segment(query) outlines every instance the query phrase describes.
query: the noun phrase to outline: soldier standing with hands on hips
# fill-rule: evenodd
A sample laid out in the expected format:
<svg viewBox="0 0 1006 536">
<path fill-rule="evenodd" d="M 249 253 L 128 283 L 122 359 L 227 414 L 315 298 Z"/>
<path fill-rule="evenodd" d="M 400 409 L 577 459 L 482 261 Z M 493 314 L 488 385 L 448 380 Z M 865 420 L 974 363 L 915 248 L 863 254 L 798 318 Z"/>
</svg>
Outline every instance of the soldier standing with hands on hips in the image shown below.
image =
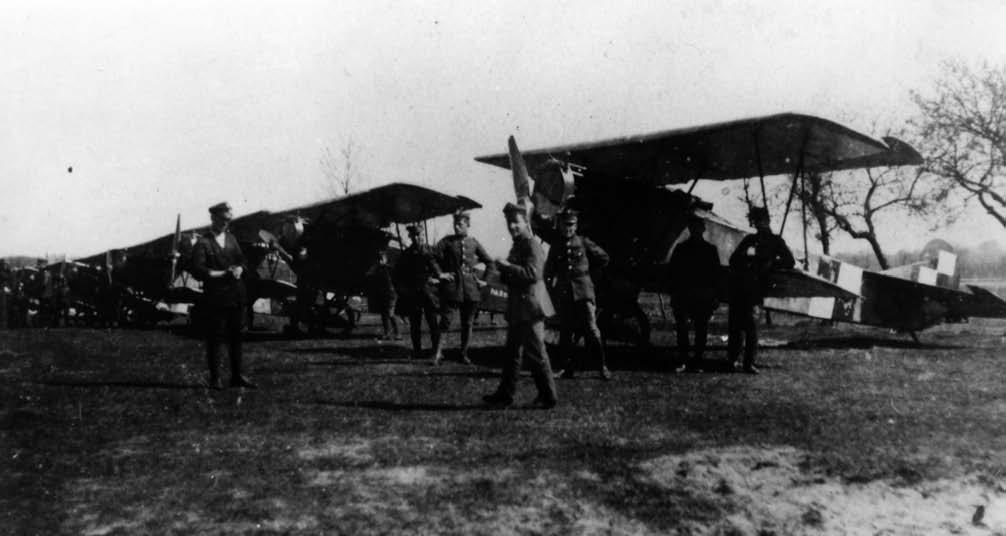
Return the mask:
<svg viewBox="0 0 1006 536">
<path fill-rule="evenodd" d="M 523 357 L 530 361 L 531 373 L 539 393 L 531 405 L 548 410 L 557 404 L 557 394 L 544 340 L 544 319 L 554 313 L 543 279 L 545 256 L 539 243 L 532 237 L 524 207 L 509 203 L 503 209 L 513 244 L 508 257 L 497 259 L 496 264 L 502 280 L 508 287 L 506 354 L 500 384 L 494 393 L 484 396 L 483 400 L 492 406 L 505 407 L 513 403 Z"/>
<path fill-rule="evenodd" d="M 480 262 L 485 263 L 487 272 L 493 268 L 493 260 L 480 243 L 473 237 L 469 236 L 470 216 L 468 212 L 459 212 L 453 215 L 454 234 L 443 238 L 438 244 L 436 249 L 439 265 L 444 272 L 442 332 L 446 332 L 450 325 L 450 320 L 454 309 L 458 310 L 461 324 L 460 345 L 460 362 L 467 364 L 471 364 L 468 352 L 473 322 L 481 296 L 480 287 L 485 283 L 477 279 L 475 265 Z M 434 365 L 439 363 L 440 351 L 434 357 Z"/>
<path fill-rule="evenodd" d="M 231 208 L 225 201 L 209 208 L 212 223 L 209 231 L 198 241 L 193 250 L 192 274 L 203 282 L 203 298 L 199 306 L 205 329 L 205 344 L 209 373 L 209 386 L 214 389 L 223 389 L 219 374 L 220 358 L 219 352 L 221 340 L 227 344 L 231 365 L 230 386 L 235 387 L 255 388 L 254 384 L 242 375 L 242 325 L 244 306 L 247 299 L 245 286 L 242 280 L 246 261 L 237 240 L 228 230 L 232 215 Z"/>
<path fill-rule="evenodd" d="M 571 208 L 566 208 L 559 214 L 560 230 L 558 238 L 552 245 L 545 264 L 544 277 L 546 281 L 554 281 L 552 288 L 559 305 L 560 329 L 560 350 L 566 366 L 558 374 L 563 378 L 573 378 L 575 374 L 574 343 L 574 332 L 584 333 L 586 349 L 597 364 L 600 376 L 604 380 L 611 380 L 611 374 L 606 365 L 605 353 L 596 319 L 596 299 L 591 272 L 604 268 L 610 261 L 608 254 L 590 239 L 577 234 L 578 212 Z"/>
</svg>

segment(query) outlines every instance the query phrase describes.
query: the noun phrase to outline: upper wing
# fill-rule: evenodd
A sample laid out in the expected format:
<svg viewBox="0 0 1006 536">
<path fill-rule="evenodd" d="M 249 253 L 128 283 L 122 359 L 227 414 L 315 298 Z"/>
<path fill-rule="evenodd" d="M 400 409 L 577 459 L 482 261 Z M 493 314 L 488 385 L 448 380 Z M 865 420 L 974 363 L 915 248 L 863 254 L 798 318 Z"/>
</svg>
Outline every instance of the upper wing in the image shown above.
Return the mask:
<svg viewBox="0 0 1006 536">
<path fill-rule="evenodd" d="M 867 167 L 922 164 L 922 156 L 910 146 L 893 138 L 880 141 L 828 120 L 808 115 L 784 113 L 773 115 L 587 143 L 547 148 L 523 153 L 529 172 L 534 175 L 556 161 L 585 167 L 591 175 L 652 181 L 656 184 L 686 183 L 696 178 L 722 180 L 793 173 L 800 164 L 810 173 Z M 478 161 L 506 168 L 510 167 L 508 153 L 476 157 Z"/>
<path fill-rule="evenodd" d="M 277 212 L 259 211 L 236 218 L 230 224 L 230 231 L 243 243 L 259 242 L 259 230 L 277 230 L 289 217 L 302 217 L 314 223 L 356 225 L 383 227 L 391 223 L 409 223 L 450 214 L 458 210 L 467 210 L 482 207 L 475 200 L 462 196 L 453 196 L 420 186 L 401 183 L 394 183 L 341 197 Z M 127 257 L 167 258 L 170 254 L 176 233 L 170 233 L 152 240 L 117 250 L 124 251 Z M 77 260 L 90 264 L 105 264 L 105 252 Z M 209 230 L 208 225 L 185 230 L 178 234 L 188 236 Z"/>
<path fill-rule="evenodd" d="M 415 185 L 400 183 L 393 183 L 342 197 L 275 212 L 262 211 L 237 218 L 231 222 L 232 232 L 242 241 L 257 241 L 258 232 L 263 229 L 270 230 L 278 229 L 282 223 L 292 217 L 304 218 L 315 224 L 338 225 L 359 225 L 379 228 L 394 223 L 411 223 L 454 213 L 459 210 L 467 210 L 482 207 L 479 203 L 467 197 L 448 195 L 435 190 Z"/>
</svg>

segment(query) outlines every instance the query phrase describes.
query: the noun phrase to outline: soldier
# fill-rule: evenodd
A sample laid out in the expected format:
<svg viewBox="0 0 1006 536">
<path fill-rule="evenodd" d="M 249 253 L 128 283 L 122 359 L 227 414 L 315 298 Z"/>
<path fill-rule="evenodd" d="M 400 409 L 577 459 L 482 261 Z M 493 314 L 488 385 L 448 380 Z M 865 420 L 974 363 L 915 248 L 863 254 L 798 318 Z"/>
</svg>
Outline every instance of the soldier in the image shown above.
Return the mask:
<svg viewBox="0 0 1006 536">
<path fill-rule="evenodd" d="M 544 270 L 544 280 L 552 282 L 552 292 L 558 301 L 560 322 L 560 347 L 566 366 L 558 374 L 563 378 L 573 378 L 575 374 L 574 345 L 574 332 L 583 332 L 587 350 L 598 364 L 601 378 L 608 381 L 612 376 L 606 365 L 605 353 L 596 319 L 596 299 L 591 272 L 602 269 L 609 263 L 609 257 L 605 251 L 589 239 L 577 234 L 578 212 L 567 207 L 559 214 L 560 232 L 550 249 Z"/>
<path fill-rule="evenodd" d="M 676 246 L 669 263 L 669 283 L 674 317 L 676 326 L 678 351 L 684 362 L 675 372 L 702 372 L 700 367 L 707 340 L 707 333 L 709 321 L 717 305 L 717 289 L 722 268 L 720 264 L 718 251 L 715 246 L 704 240 L 705 223 L 700 217 L 693 215 L 688 218 L 688 238 Z M 690 326 L 695 330 L 694 351 L 689 358 L 689 330 Z"/>
<path fill-rule="evenodd" d="M 539 393 L 531 405 L 549 410 L 557 404 L 557 395 L 544 341 L 544 319 L 554 312 L 543 281 L 544 255 L 540 245 L 531 236 L 524 208 L 510 203 L 503 208 L 513 241 L 513 245 L 507 258 L 501 258 L 496 261 L 502 279 L 508 286 L 506 357 L 499 386 L 495 392 L 482 398 L 487 404 L 506 407 L 512 404 L 516 390 L 516 383 L 521 369 L 522 353 L 531 362 L 531 373 Z"/>
<path fill-rule="evenodd" d="M 204 320 L 206 353 L 209 370 L 209 387 L 218 390 L 222 388 L 219 375 L 220 357 L 219 353 L 221 338 L 226 342 L 231 363 L 231 387 L 255 388 L 254 384 L 241 374 L 242 364 L 242 324 L 244 307 L 246 300 L 246 291 L 242 278 L 245 268 L 245 258 L 235 237 L 226 230 L 232 218 L 231 208 L 225 201 L 209 208 L 212 223 L 209 232 L 202 237 L 194 248 L 192 262 L 192 274 L 203 282 L 203 298 L 200 308 Z"/>
<path fill-rule="evenodd" d="M 382 323 L 384 340 L 401 340 L 397 319 L 395 315 L 395 307 L 398 297 L 392 278 L 392 269 L 388 262 L 386 251 L 380 251 L 377 256 L 376 263 L 367 271 L 368 289 L 368 300 L 371 310 L 380 314 Z"/>
<path fill-rule="evenodd" d="M 449 327 L 454 308 L 458 310 L 461 324 L 460 345 L 460 361 L 466 364 L 471 364 L 468 353 L 473 321 L 481 296 L 480 287 L 486 283 L 476 278 L 475 265 L 480 262 L 485 263 L 488 271 L 493 265 L 493 261 L 481 244 L 473 237 L 469 236 L 470 215 L 466 211 L 454 214 L 454 234 L 443 238 L 438 244 L 436 250 L 439 265 L 444 273 L 442 330 L 446 331 Z M 434 364 L 438 362 L 438 351 Z"/>
<path fill-rule="evenodd" d="M 783 238 L 771 232 L 768 210 L 761 207 L 753 207 L 749 213 L 749 219 L 757 233 L 748 235 L 742 240 L 729 259 L 729 324 L 728 357 L 733 363 L 735 369 L 740 369 L 741 365 L 737 359 L 740 352 L 743 335 L 744 350 L 743 371 L 750 374 L 758 374 L 755 362 L 758 341 L 756 326 L 755 307 L 761 304 L 767 288 L 769 274 L 772 270 L 793 268 L 795 261 Z"/>
<path fill-rule="evenodd" d="M 429 329 L 433 352 L 433 362 L 437 364 L 442 358 L 440 343 L 440 330 L 436 315 L 439 308 L 439 299 L 437 293 L 437 286 L 441 273 L 433 251 L 425 242 L 423 234 L 417 226 L 411 225 L 406 228 L 412 244 L 402 252 L 394 271 L 394 278 L 399 294 L 399 308 L 408 316 L 413 350 L 412 359 L 420 359 L 422 350 L 421 333 L 421 324 L 424 317 Z"/>
</svg>

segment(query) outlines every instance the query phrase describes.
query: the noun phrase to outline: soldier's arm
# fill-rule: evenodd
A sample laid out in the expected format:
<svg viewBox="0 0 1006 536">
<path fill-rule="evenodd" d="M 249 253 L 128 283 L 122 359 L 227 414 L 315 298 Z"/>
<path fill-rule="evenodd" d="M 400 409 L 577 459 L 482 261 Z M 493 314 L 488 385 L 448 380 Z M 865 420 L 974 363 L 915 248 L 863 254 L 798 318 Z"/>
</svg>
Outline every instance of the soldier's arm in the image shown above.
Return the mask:
<svg viewBox="0 0 1006 536">
<path fill-rule="evenodd" d="M 583 241 L 589 260 L 591 270 L 597 270 L 602 269 L 608 265 L 610 261 L 610 258 L 606 251 L 594 242 L 588 238 L 583 237 Z"/>
<path fill-rule="evenodd" d="M 793 268 L 795 265 L 795 259 L 790 249 L 782 238 L 777 236 L 776 245 L 776 250 L 774 267 L 786 269 Z"/>
<path fill-rule="evenodd" d="M 202 281 L 214 277 L 220 277 L 219 273 L 214 276 L 213 272 L 222 272 L 218 270 L 210 270 L 207 264 L 207 256 L 206 245 L 203 238 L 199 240 L 194 247 L 192 256 L 191 271 L 194 277 Z"/>
<path fill-rule="evenodd" d="M 543 270 L 543 280 L 548 281 L 554 276 L 556 259 L 556 247 L 551 247 L 547 255 Z"/>
<path fill-rule="evenodd" d="M 486 265 L 486 270 L 483 278 L 488 279 L 490 272 L 496 270 L 496 264 L 478 240 L 473 238 L 475 245 L 475 255 L 478 260 Z"/>
<path fill-rule="evenodd" d="M 503 264 L 499 265 L 499 269 L 509 282 L 527 284 L 532 284 L 541 279 L 545 260 L 541 246 L 533 240 L 526 241 L 528 245 L 524 255 L 520 255 L 521 261 L 519 264 L 515 263 Z"/>
<path fill-rule="evenodd" d="M 750 244 L 754 239 L 754 235 L 747 235 L 742 239 L 740 243 L 731 255 L 729 259 L 729 266 L 732 268 L 736 268 L 742 265 L 746 254 L 745 250 L 752 245 Z"/>
</svg>

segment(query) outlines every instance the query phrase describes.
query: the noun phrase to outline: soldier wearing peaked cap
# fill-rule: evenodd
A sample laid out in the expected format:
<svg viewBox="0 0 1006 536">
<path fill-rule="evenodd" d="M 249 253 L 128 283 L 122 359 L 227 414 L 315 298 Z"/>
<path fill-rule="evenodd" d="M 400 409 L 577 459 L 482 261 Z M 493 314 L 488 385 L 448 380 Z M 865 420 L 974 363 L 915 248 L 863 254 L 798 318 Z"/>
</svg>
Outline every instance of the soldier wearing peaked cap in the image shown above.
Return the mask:
<svg viewBox="0 0 1006 536">
<path fill-rule="evenodd" d="M 709 321 L 717 305 L 717 295 L 722 269 L 717 248 L 703 238 L 705 223 L 702 218 L 692 214 L 687 221 L 688 238 L 675 247 L 669 263 L 669 284 L 677 337 L 677 350 L 685 362 L 675 371 L 680 372 L 699 372 L 701 363 L 706 346 Z M 690 356 L 689 333 L 694 328 L 694 351 Z"/>
<path fill-rule="evenodd" d="M 573 357 L 574 343 L 574 333 L 579 332 L 584 335 L 587 349 L 599 370 L 601 378 L 607 380 L 612 376 L 606 365 L 605 353 L 596 319 L 596 298 L 591 272 L 605 268 L 610 260 L 608 254 L 590 239 L 577 234 L 578 212 L 567 207 L 559 215 L 560 232 L 557 240 L 553 241 L 544 268 L 544 279 L 552 282 L 552 293 L 558 303 L 558 312 L 560 319 L 560 348 L 566 364 L 560 375 L 565 378 L 574 378 L 576 361 Z"/>
<path fill-rule="evenodd" d="M 554 312 L 543 282 L 544 255 L 540 245 L 531 235 L 525 210 L 517 205 L 507 204 L 503 209 L 513 241 L 513 245 L 507 258 L 496 259 L 501 278 L 508 288 L 506 355 L 499 386 L 494 393 L 484 396 L 483 401 L 494 406 L 509 406 L 513 402 L 522 361 L 525 357 L 530 363 L 531 373 L 539 393 L 531 405 L 547 409 L 554 407 L 557 402 L 557 393 L 544 341 L 544 319 Z"/>
<path fill-rule="evenodd" d="M 747 235 L 740 243 L 729 259 L 730 271 L 728 285 L 729 310 L 728 323 L 728 357 L 737 369 L 741 368 L 749 374 L 758 374 L 755 364 L 758 340 L 757 336 L 755 307 L 761 305 L 767 288 L 769 274 L 774 270 L 791 268 L 796 264 L 793 256 L 782 237 L 772 234 L 768 210 L 762 207 L 753 207 L 749 213 L 749 220 L 756 229 L 756 233 Z M 737 361 L 743 342 L 744 348 L 743 366 Z"/>
<path fill-rule="evenodd" d="M 221 342 L 227 343 L 231 366 L 230 385 L 234 387 L 255 387 L 242 373 L 242 326 L 244 306 L 247 299 L 243 276 L 246 262 L 245 257 L 236 239 L 228 230 L 232 215 L 230 206 L 225 201 L 209 208 L 212 223 L 210 229 L 196 244 L 193 251 L 192 274 L 203 282 L 203 298 L 199 306 L 204 323 L 205 344 L 209 373 L 209 386 L 214 389 L 223 388 L 219 376 Z"/>
<path fill-rule="evenodd" d="M 485 264 L 487 271 L 493 269 L 492 259 L 477 239 L 469 235 L 470 217 L 469 212 L 459 212 L 454 215 L 454 234 L 441 239 L 436 248 L 436 255 L 439 266 L 443 273 L 442 293 L 443 303 L 441 328 L 445 331 L 449 328 L 454 309 L 458 310 L 461 325 L 460 342 L 460 361 L 467 364 L 471 363 L 468 353 L 473 321 L 481 298 L 481 287 L 486 284 L 477 278 L 476 265 L 481 262 Z M 438 346 L 434 359 L 434 364 L 438 363 L 441 352 Z"/>
<path fill-rule="evenodd" d="M 394 271 L 394 278 L 399 296 L 399 309 L 408 316 L 414 359 L 419 359 L 422 353 L 421 324 L 424 318 L 429 329 L 435 362 L 443 358 L 440 353 L 440 328 L 437 319 L 439 304 L 437 285 L 442 274 L 433 251 L 426 243 L 420 228 L 411 224 L 406 230 L 412 244 L 402 252 Z"/>
</svg>

